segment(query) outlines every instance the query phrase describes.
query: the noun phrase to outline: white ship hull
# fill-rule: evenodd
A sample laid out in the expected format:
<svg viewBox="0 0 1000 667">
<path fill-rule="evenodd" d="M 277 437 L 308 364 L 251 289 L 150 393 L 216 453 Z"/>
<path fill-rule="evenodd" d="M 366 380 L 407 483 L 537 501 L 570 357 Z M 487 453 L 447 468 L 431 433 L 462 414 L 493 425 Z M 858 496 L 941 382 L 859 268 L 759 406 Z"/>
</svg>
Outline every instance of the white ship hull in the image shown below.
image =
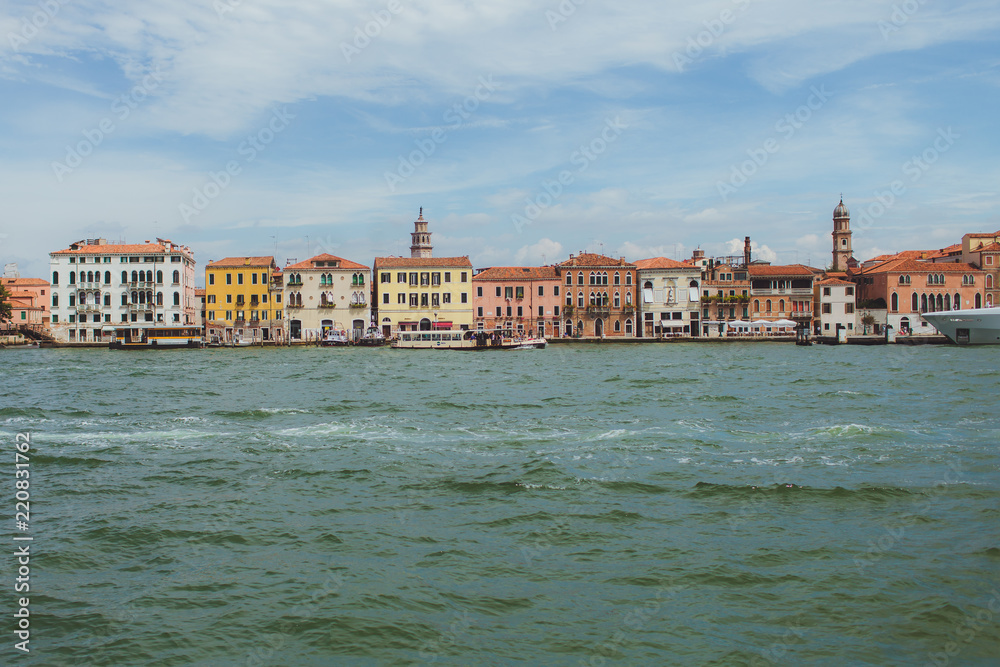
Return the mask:
<svg viewBox="0 0 1000 667">
<path fill-rule="evenodd" d="M 952 342 L 962 345 L 1000 345 L 1000 306 L 989 308 L 946 311 L 922 314 L 923 319 L 933 326 L 942 334 L 948 337 Z"/>
</svg>

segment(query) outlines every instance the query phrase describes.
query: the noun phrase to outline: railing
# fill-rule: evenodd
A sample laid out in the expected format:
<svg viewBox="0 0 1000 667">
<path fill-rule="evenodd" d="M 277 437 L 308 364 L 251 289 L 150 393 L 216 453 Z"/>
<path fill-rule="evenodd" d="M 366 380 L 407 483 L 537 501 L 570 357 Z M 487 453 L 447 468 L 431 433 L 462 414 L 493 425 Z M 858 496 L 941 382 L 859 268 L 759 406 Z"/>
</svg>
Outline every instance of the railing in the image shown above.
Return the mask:
<svg viewBox="0 0 1000 667">
<path fill-rule="evenodd" d="M 813 290 L 810 288 L 781 288 L 777 289 L 752 289 L 752 297 L 763 296 L 813 296 Z"/>
<path fill-rule="evenodd" d="M 300 286 L 304 284 L 301 280 L 289 280 L 289 281 L 285 283 L 285 285 L 290 286 Z"/>
<path fill-rule="evenodd" d="M 318 307 L 322 309 L 329 309 L 336 308 L 337 304 L 335 303 L 321 303 Z"/>
<path fill-rule="evenodd" d="M 101 306 L 97 304 L 78 304 L 76 307 L 77 312 L 100 312 Z"/>
<path fill-rule="evenodd" d="M 367 307 L 367 303 L 352 303 L 348 306 L 352 309 L 358 309 L 365 308 Z"/>
</svg>

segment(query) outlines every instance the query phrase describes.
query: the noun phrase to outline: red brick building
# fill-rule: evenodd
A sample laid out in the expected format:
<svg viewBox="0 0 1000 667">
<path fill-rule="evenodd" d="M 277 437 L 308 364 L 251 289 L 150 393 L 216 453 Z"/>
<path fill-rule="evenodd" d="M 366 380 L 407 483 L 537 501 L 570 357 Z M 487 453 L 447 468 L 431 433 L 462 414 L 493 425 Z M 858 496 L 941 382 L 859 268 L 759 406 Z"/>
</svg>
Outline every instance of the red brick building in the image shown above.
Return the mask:
<svg viewBox="0 0 1000 667">
<path fill-rule="evenodd" d="M 624 337 L 637 335 L 637 268 L 635 264 L 599 254 L 582 252 L 555 266 L 563 289 L 563 335 Z"/>
</svg>

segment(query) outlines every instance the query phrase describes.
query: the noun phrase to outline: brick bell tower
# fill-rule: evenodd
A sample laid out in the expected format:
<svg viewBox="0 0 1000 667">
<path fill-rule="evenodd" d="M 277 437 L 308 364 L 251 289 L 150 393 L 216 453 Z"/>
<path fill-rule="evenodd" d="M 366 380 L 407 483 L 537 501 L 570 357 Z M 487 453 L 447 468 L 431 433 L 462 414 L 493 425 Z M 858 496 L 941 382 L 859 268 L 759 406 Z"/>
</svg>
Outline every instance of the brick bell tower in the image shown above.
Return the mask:
<svg viewBox="0 0 1000 667">
<path fill-rule="evenodd" d="M 418 220 L 414 222 L 414 232 L 411 233 L 411 258 L 428 258 L 432 257 L 432 246 L 430 240 L 431 234 L 427 228 L 428 222 L 423 218 L 421 206 Z"/>
<path fill-rule="evenodd" d="M 833 213 L 833 259 L 832 272 L 843 272 L 847 270 L 849 263 L 853 258 L 853 254 L 851 245 L 850 214 L 848 208 L 843 204 L 842 195 L 840 201 Z"/>
</svg>

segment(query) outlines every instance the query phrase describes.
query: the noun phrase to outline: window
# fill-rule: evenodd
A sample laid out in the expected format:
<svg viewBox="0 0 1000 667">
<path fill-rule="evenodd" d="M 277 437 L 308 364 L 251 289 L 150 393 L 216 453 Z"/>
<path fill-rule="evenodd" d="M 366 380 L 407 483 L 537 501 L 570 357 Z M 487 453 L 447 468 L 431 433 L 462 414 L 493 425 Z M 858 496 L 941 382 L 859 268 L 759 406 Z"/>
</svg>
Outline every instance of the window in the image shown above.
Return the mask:
<svg viewBox="0 0 1000 667">
<path fill-rule="evenodd" d="M 632 285 L 632 274 L 630 273 L 626 273 L 626 285 Z M 631 322 L 627 320 L 626 325 L 627 331 L 631 326 Z"/>
<path fill-rule="evenodd" d="M 70 294 L 69 297 L 69 306 L 72 307 L 76 305 L 75 298 L 75 294 Z"/>
<path fill-rule="evenodd" d="M 399 293 L 397 296 L 397 304 L 400 304 L 405 305 L 407 302 L 406 294 L 404 293 Z"/>
<path fill-rule="evenodd" d="M 468 297 L 466 292 L 462 292 L 464 293 L 461 293 L 461 303 L 465 304 L 466 302 L 467 304 L 467 299 Z"/>
<path fill-rule="evenodd" d="M 237 276 L 237 283 L 238 285 L 242 285 L 244 281 L 244 277 L 242 273 L 238 273 Z"/>
<path fill-rule="evenodd" d="M 430 286 L 430 272 L 420 272 L 420 286 Z"/>
<path fill-rule="evenodd" d="M 440 306 L 440 294 L 436 292 L 431 294 L 431 306 L 436 307 Z"/>
<path fill-rule="evenodd" d="M 511 317 L 512 315 L 512 308 L 511 306 L 507 306 L 506 309 L 506 315 L 507 317 Z"/>
<path fill-rule="evenodd" d="M 461 282 L 467 282 L 468 280 L 467 276 L 468 276 L 467 272 L 461 272 Z"/>
<path fill-rule="evenodd" d="M 852 287 L 845 287 L 845 295 L 849 296 L 853 296 L 854 294 L 854 288 Z"/>
<path fill-rule="evenodd" d="M 898 311 L 898 293 L 893 293 L 890 300 L 891 304 L 891 309 L 894 313 Z"/>
<path fill-rule="evenodd" d="M 584 276 L 583 272 L 579 272 L 578 275 L 578 285 L 584 285 Z"/>
<path fill-rule="evenodd" d="M 258 284 L 257 279 L 257 274 L 255 273 L 251 273 L 251 284 L 255 285 Z"/>
<path fill-rule="evenodd" d="M 538 289 L 538 296 L 540 297 L 544 296 L 544 286 L 539 284 Z"/>
<path fill-rule="evenodd" d="M 478 286 L 477 289 L 477 297 L 483 297 L 483 290 L 482 286 Z"/>
<path fill-rule="evenodd" d="M 823 295 L 826 296 L 831 296 L 831 288 L 829 287 L 824 287 L 823 290 Z"/>
<path fill-rule="evenodd" d="M 441 276 L 440 272 L 433 272 L 431 275 L 431 286 L 440 286 L 441 282 Z"/>
<path fill-rule="evenodd" d="M 519 317 L 523 317 L 523 308 L 522 306 L 518 306 L 517 309 L 517 316 Z"/>
<path fill-rule="evenodd" d="M 231 294 L 227 294 L 226 297 L 226 303 L 232 303 L 233 299 L 233 295 Z"/>
<path fill-rule="evenodd" d="M 418 286 L 418 272 L 410 272 L 409 275 L 409 286 Z"/>
<path fill-rule="evenodd" d="M 582 291 L 578 293 L 578 306 L 579 308 L 583 308 L 585 304 L 585 297 L 583 292 Z"/>
<path fill-rule="evenodd" d="M 156 281 L 159 285 L 163 283 L 163 274 L 162 269 L 161 271 L 157 271 L 156 276 Z"/>
<path fill-rule="evenodd" d="M 544 306 L 538 306 L 538 317 L 544 317 Z"/>
<path fill-rule="evenodd" d="M 621 285 L 620 280 L 620 275 L 617 271 L 614 275 L 613 282 L 615 286 Z"/>
<path fill-rule="evenodd" d="M 483 317 L 483 307 L 478 307 L 477 312 L 477 316 L 479 317 Z"/>
<path fill-rule="evenodd" d="M 495 291 L 496 298 L 497 297 L 501 297 L 502 295 L 502 287 L 500 286 L 496 286 Z"/>
<path fill-rule="evenodd" d="M 514 288 L 512 287 L 505 287 L 504 290 L 504 297 L 509 300 L 513 298 L 514 294 Z"/>
<path fill-rule="evenodd" d="M 566 285 L 572 285 L 572 275 L 569 273 L 567 273 L 566 278 Z"/>
<path fill-rule="evenodd" d="M 554 296 L 559 296 L 559 285 L 555 285 L 553 288 L 553 292 Z"/>
<path fill-rule="evenodd" d="M 215 283 L 214 278 L 214 274 L 209 274 L 208 279 L 208 284 L 210 285 L 214 285 Z M 123 281 L 121 282 L 126 282 L 125 277 L 125 272 L 123 272 Z"/>
<path fill-rule="evenodd" d="M 397 282 L 402 284 L 407 282 L 407 274 L 404 272 L 398 272 L 397 275 Z"/>
<path fill-rule="evenodd" d="M 502 307 L 498 306 L 495 309 L 495 313 L 496 317 L 501 317 L 502 315 Z"/>
<path fill-rule="evenodd" d="M 822 306 L 822 313 L 827 314 L 832 314 L 832 304 L 828 303 L 823 303 Z"/>
<path fill-rule="evenodd" d="M 559 309 L 560 311 L 560 307 L 557 305 L 555 305 L 554 308 L 553 312 L 554 316 L 558 317 L 560 314 Z"/>
<path fill-rule="evenodd" d="M 173 306 L 180 306 L 180 296 L 179 292 L 174 292 L 173 295 Z"/>
<path fill-rule="evenodd" d="M 410 293 L 409 298 L 409 303 L 410 307 L 418 307 L 418 301 L 419 297 L 417 293 Z"/>
<path fill-rule="evenodd" d="M 386 284 L 391 283 L 391 273 L 384 272 L 380 274 L 380 283 Z"/>
<path fill-rule="evenodd" d="M 104 305 L 110 307 L 111 305 L 111 297 L 110 293 L 105 293 L 104 296 Z"/>
<path fill-rule="evenodd" d="M 451 302 L 451 292 L 447 292 L 442 294 L 442 302 L 445 304 L 450 304 Z"/>
<path fill-rule="evenodd" d="M 232 282 L 232 274 L 227 272 L 226 277 L 226 284 L 231 286 Z"/>
<path fill-rule="evenodd" d="M 450 283 L 451 281 L 451 272 L 444 272 L 444 279 L 443 279 L 445 283 Z"/>
<path fill-rule="evenodd" d="M 518 299 L 523 299 L 524 297 L 524 288 L 523 286 L 519 286 L 515 288 L 515 298 Z"/>
<path fill-rule="evenodd" d="M 385 304 L 389 304 L 389 294 L 385 292 L 382 296 L 382 303 Z"/>
<path fill-rule="evenodd" d="M 71 271 L 69 275 L 69 284 L 75 284 L 76 282 L 75 276 L 76 276 L 75 272 Z"/>
</svg>

